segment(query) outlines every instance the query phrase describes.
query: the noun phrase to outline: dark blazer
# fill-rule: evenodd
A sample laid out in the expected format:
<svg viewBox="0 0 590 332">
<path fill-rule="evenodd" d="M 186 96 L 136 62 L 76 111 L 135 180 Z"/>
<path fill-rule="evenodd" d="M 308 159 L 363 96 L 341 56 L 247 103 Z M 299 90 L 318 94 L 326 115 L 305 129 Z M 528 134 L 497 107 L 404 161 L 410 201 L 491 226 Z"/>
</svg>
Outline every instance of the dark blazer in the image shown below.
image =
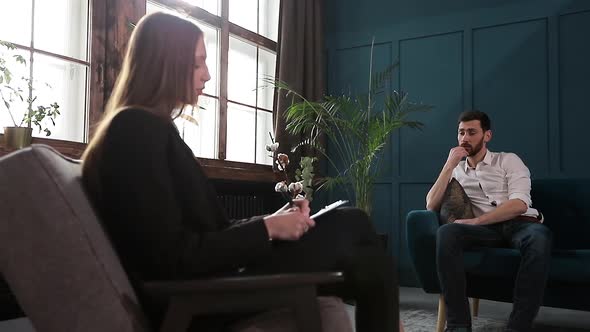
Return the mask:
<svg viewBox="0 0 590 332">
<path fill-rule="evenodd" d="M 96 160 L 97 181 L 88 181 L 83 173 L 84 182 L 100 217 L 118 252 L 125 268 L 139 280 L 161 280 L 182 279 L 227 272 L 264 260 L 271 250 L 268 233 L 261 217 L 255 217 L 236 226 L 227 218 L 206 175 L 189 147 L 185 144 L 171 120 L 163 119 L 147 111 L 139 109 L 127 109 L 116 115 L 106 132 L 102 148 Z M 92 188 L 90 183 L 98 183 L 98 188 Z"/>
</svg>

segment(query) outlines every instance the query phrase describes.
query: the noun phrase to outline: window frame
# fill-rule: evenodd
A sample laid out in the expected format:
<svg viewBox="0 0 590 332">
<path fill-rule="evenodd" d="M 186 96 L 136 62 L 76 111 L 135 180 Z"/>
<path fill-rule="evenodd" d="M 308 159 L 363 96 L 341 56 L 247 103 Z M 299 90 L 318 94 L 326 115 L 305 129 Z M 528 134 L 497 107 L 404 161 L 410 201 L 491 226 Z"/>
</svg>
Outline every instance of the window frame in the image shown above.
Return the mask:
<svg viewBox="0 0 590 332">
<path fill-rule="evenodd" d="M 74 57 L 52 52 L 35 47 L 35 2 L 39 0 L 31 0 L 31 10 L 30 14 L 31 18 L 31 32 L 29 45 L 25 45 L 10 41 L 6 41 L 13 45 L 16 49 L 26 51 L 28 54 L 29 71 L 28 78 L 34 80 L 33 70 L 34 66 L 34 55 L 37 54 L 67 62 L 81 65 L 87 68 L 86 79 L 84 92 L 85 96 L 84 101 L 84 120 L 83 137 L 82 142 L 70 141 L 48 138 L 43 138 L 42 141 L 48 141 L 71 142 L 76 146 L 87 143 L 90 124 L 91 86 L 92 58 L 91 48 L 94 41 L 92 21 L 93 11 L 92 5 L 100 1 L 93 0 L 86 0 L 88 10 L 86 16 L 86 24 L 87 28 L 86 41 L 86 60 L 82 60 Z M 32 95 L 33 87 L 29 87 L 27 93 L 30 99 Z M 37 137 L 32 138 L 36 139 Z"/>
<path fill-rule="evenodd" d="M 88 86 L 89 92 L 87 96 L 88 112 L 87 117 L 88 121 L 87 140 L 92 137 L 94 130 L 99 122 L 118 73 L 132 29 L 132 24 L 136 23 L 145 14 L 146 0 L 88 0 L 89 4 L 90 48 L 90 66 Z M 202 158 L 198 158 L 208 177 L 215 179 L 255 182 L 274 183 L 278 176 L 274 173 L 272 166 L 259 164 L 236 162 L 225 160 Z M 33 143 L 50 145 L 62 154 L 79 160 L 87 144 L 83 143 L 47 138 L 33 137 Z M 169 7 L 185 8 L 193 17 L 204 21 L 211 25 L 217 23 L 221 24 L 221 18 L 202 9 L 188 4 L 182 1 L 163 0 L 158 2 Z M 235 35 L 248 40 L 258 40 L 251 32 L 240 27 L 230 24 L 228 19 L 226 26 L 227 31 L 236 31 Z M 11 152 L 1 145 L 3 134 L 0 134 L 0 156 Z M 278 44 L 271 40 L 263 38 L 264 43 L 269 45 Z M 230 41 L 227 37 L 227 47 Z M 227 54 L 224 59 L 227 63 Z M 277 69 L 279 64 L 277 57 Z"/>
<path fill-rule="evenodd" d="M 161 5 L 180 11 L 219 30 L 220 56 L 218 85 L 219 83 L 219 96 L 205 95 L 208 97 L 219 100 L 219 110 L 217 146 L 217 160 L 225 161 L 227 156 L 227 124 L 228 102 L 253 109 L 274 114 L 274 110 L 265 109 L 256 105 L 251 105 L 228 99 L 228 71 L 229 41 L 230 35 L 248 41 L 258 47 L 274 53 L 278 55 L 278 43 L 264 36 L 258 34 L 229 21 L 229 0 L 221 0 L 221 15 L 218 16 L 194 5 L 192 5 L 182 0 L 151 0 Z M 275 69 L 275 74 L 277 73 L 278 63 L 278 56 Z M 252 163 L 252 165 L 264 165 L 262 164 Z M 251 164 L 249 163 L 237 162 L 241 164 Z M 259 52 L 257 52 L 257 60 L 258 62 Z"/>
</svg>

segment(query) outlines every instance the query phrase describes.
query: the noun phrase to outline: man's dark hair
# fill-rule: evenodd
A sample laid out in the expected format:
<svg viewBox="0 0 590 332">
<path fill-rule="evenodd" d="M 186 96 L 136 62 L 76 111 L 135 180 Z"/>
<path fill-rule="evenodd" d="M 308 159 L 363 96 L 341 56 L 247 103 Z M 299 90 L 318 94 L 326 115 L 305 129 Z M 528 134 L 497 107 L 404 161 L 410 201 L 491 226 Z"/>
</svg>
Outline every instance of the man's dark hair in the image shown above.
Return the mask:
<svg viewBox="0 0 590 332">
<path fill-rule="evenodd" d="M 466 111 L 461 113 L 458 120 L 458 123 L 463 122 L 465 122 L 475 120 L 479 120 L 482 128 L 484 132 L 491 129 L 491 121 L 487 114 L 478 110 L 469 110 L 471 111 Z"/>
</svg>

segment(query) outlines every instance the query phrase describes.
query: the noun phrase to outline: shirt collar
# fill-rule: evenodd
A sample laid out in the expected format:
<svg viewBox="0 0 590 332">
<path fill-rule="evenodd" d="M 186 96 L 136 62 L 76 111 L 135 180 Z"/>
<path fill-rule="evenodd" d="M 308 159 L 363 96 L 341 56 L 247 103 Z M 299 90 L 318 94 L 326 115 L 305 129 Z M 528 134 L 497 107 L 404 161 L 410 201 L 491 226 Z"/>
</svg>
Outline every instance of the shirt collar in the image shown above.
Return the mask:
<svg viewBox="0 0 590 332">
<path fill-rule="evenodd" d="M 486 154 L 481 162 L 482 162 L 487 165 L 489 165 L 492 163 L 493 153 L 488 149 L 486 152 Z M 470 166 L 469 165 L 467 160 L 465 160 L 465 172 L 467 172 Z"/>
</svg>

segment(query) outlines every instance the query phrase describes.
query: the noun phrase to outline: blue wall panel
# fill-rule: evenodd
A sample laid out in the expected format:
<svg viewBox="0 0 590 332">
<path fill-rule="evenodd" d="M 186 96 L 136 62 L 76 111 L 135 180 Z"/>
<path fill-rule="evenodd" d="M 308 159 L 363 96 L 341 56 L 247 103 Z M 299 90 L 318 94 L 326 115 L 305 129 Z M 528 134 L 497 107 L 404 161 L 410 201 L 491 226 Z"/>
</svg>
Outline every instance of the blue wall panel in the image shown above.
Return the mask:
<svg viewBox="0 0 590 332">
<path fill-rule="evenodd" d="M 492 151 L 508 151 L 517 153 L 528 166 L 534 176 L 539 177 L 545 176 L 549 170 L 548 147 L 548 120 L 547 43 L 547 25 L 545 19 L 475 29 L 473 33 L 473 106 L 491 116 L 493 137 L 489 145 Z"/>
<path fill-rule="evenodd" d="M 411 209 L 423 209 L 426 193 L 438 175 L 451 147 L 456 144 L 456 119 L 461 110 L 476 107 L 492 116 L 494 138 L 489 146 L 492 151 L 514 151 L 523 158 L 535 178 L 589 177 L 586 166 L 590 161 L 590 148 L 586 134 L 590 116 L 586 97 L 590 88 L 590 0 L 514 0 L 510 1 L 464 0 L 445 2 L 434 0 L 399 1 L 395 0 L 326 0 L 326 46 L 329 57 L 328 74 L 330 92 L 353 91 L 366 91 L 370 42 L 373 37 L 376 41 L 375 62 L 381 69 L 399 59 L 401 69 L 390 86 L 408 92 L 411 100 L 434 105 L 433 111 L 415 117 L 426 124 L 423 132 L 403 129 L 393 135 L 383 162 L 385 172 L 376 185 L 372 219 L 378 230 L 389 235 L 392 253 L 399 259 L 402 285 L 416 285 L 405 247 L 405 216 Z"/>
<path fill-rule="evenodd" d="M 562 120 L 561 127 L 562 170 L 569 176 L 588 176 L 588 155 L 590 151 L 588 133 L 590 122 L 590 104 L 588 100 L 590 89 L 590 10 L 584 12 L 562 16 L 559 25 L 559 42 L 560 114 Z"/>
<path fill-rule="evenodd" d="M 392 193 L 392 185 L 388 183 L 378 183 L 374 185 L 373 198 L 374 205 L 381 207 L 373 211 L 371 218 L 377 231 L 382 234 L 389 234 L 393 232 L 394 223 L 388 222 L 395 217 L 392 213 L 394 208 L 391 199 L 398 195 Z"/>
<path fill-rule="evenodd" d="M 353 95 L 364 94 L 368 92 L 369 73 L 371 53 L 371 40 L 368 38 L 363 46 L 349 48 L 336 51 L 331 59 L 331 64 L 330 68 L 337 68 L 340 70 L 334 71 L 329 71 L 329 89 L 331 93 L 336 94 L 344 93 Z M 391 43 L 373 45 L 373 71 L 378 71 L 383 70 L 391 64 Z"/>
<path fill-rule="evenodd" d="M 424 123 L 423 131 L 402 128 L 400 132 L 400 175 L 434 179 L 440 170 L 451 148 L 456 145 L 456 122 L 457 114 L 463 110 L 463 64 L 462 60 L 463 48 L 463 32 L 452 33 L 400 41 L 400 81 L 401 89 L 409 94 L 410 100 L 435 106 L 432 111 L 423 113 L 415 113 L 410 118 Z M 425 153 L 430 160 L 436 162 L 425 162 Z"/>
<path fill-rule="evenodd" d="M 331 65 L 330 68 L 340 68 L 337 70 L 329 72 L 329 90 L 333 95 L 343 94 L 354 96 L 366 95 L 369 90 L 369 79 L 371 52 L 371 44 L 363 46 L 335 51 L 330 60 Z M 372 70 L 373 74 L 384 71 L 396 62 L 392 58 L 391 43 L 384 44 L 376 44 L 373 48 L 373 57 Z M 379 174 L 381 178 L 389 178 L 392 174 L 393 165 L 390 147 L 386 146 L 379 162 Z M 383 93 L 377 95 L 374 101 L 374 111 L 379 112 L 383 110 Z M 390 91 L 392 87 L 392 80 L 388 80 L 385 83 L 384 91 Z M 397 72 L 397 67 L 394 72 Z"/>
</svg>

